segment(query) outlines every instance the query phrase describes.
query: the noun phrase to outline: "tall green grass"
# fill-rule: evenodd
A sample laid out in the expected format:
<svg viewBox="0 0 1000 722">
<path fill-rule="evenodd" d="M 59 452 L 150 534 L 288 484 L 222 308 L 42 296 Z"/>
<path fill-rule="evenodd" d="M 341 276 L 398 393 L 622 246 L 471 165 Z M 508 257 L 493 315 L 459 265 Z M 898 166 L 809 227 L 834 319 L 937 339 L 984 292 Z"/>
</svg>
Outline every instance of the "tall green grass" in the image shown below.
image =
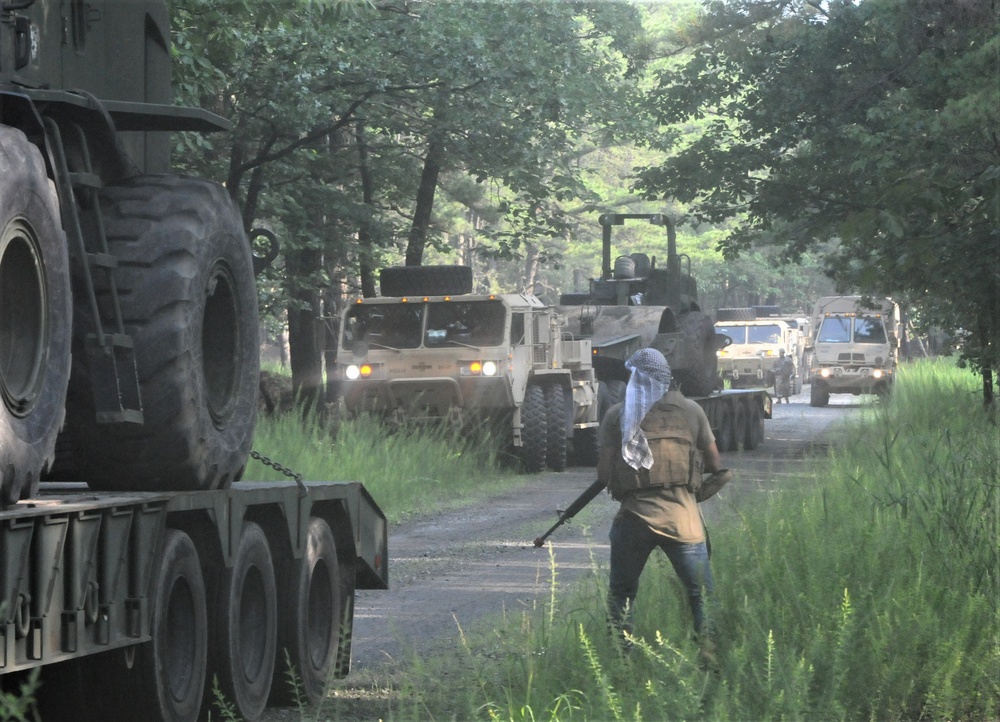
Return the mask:
<svg viewBox="0 0 1000 722">
<path fill-rule="evenodd" d="M 289 413 L 276 416 L 265 416 L 259 420 L 253 446 L 255 451 L 310 481 L 361 481 L 391 520 L 398 520 L 408 514 L 432 511 L 516 484 L 517 477 L 499 456 L 500 445 L 485 429 L 469 434 L 444 426 L 415 426 L 389 430 L 374 418 L 366 417 L 335 422 Z M 288 479 L 282 472 L 251 459 L 244 479 L 259 481 Z"/>
<path fill-rule="evenodd" d="M 422 660 L 411 669 L 389 719 L 580 720 L 1000 720 L 1000 624 L 998 576 L 1000 434 L 983 416 L 974 377 L 940 362 L 904 366 L 892 397 L 865 410 L 816 469 L 806 469 L 800 485 L 731 510 L 729 523 L 713 526 L 713 567 L 717 580 L 716 611 L 720 666 L 717 674 L 700 669 L 688 611 L 674 573 L 662 555 L 654 555 L 644 574 L 637 604 L 637 649 L 624 657 L 608 636 L 603 609 L 607 571 L 595 562 L 593 575 L 571 592 L 558 592 L 531 612 L 501 618 L 488 628 L 466 636 L 460 658 Z"/>
</svg>

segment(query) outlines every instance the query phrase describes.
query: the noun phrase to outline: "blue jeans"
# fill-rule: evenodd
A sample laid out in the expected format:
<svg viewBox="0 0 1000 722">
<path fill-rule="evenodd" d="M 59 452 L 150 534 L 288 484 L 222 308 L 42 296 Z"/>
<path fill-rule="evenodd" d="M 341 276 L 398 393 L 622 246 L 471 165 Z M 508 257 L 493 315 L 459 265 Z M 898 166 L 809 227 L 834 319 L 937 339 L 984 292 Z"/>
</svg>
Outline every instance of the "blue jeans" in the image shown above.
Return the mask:
<svg viewBox="0 0 1000 722">
<path fill-rule="evenodd" d="M 611 544 L 608 604 L 611 624 L 619 632 L 633 633 L 634 605 L 640 577 L 649 556 L 655 548 L 663 549 L 686 590 L 693 615 L 695 633 L 701 635 L 704 626 L 706 634 L 710 634 L 710 624 L 706 624 L 705 601 L 712 596 L 714 586 L 706 543 L 684 543 L 671 540 L 654 532 L 640 519 L 632 513 L 620 512 L 615 518 L 609 535 Z"/>
</svg>

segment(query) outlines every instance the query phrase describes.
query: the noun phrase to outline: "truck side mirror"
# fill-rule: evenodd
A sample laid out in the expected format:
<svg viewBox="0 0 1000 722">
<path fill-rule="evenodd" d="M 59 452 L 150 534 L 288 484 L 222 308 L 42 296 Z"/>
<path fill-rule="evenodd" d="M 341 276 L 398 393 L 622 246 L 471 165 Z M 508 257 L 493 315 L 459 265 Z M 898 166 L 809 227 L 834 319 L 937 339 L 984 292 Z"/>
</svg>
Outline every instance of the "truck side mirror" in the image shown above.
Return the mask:
<svg viewBox="0 0 1000 722">
<path fill-rule="evenodd" d="M 887 333 L 889 345 L 893 348 L 899 348 L 899 340 L 896 334 L 892 332 Z"/>
</svg>

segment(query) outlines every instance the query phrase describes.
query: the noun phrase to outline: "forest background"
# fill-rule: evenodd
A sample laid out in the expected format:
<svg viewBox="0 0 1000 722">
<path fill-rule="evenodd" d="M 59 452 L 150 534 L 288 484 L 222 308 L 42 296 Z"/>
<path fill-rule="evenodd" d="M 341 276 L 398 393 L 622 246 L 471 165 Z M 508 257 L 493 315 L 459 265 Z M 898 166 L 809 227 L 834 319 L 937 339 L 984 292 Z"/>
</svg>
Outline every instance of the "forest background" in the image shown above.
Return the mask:
<svg viewBox="0 0 1000 722">
<path fill-rule="evenodd" d="M 173 162 L 184 171 L 224 182 L 239 205 L 247 232 L 263 227 L 280 238 L 282 254 L 258 279 L 265 328 L 272 337 L 288 332 L 293 385 L 306 396 L 323 394 L 322 318 L 333 319 L 348 298 L 375 295 L 380 267 L 437 263 L 472 265 L 479 291 L 531 292 L 554 304 L 561 293 L 582 292 L 600 271 L 600 213 L 664 212 L 678 220 L 678 250 L 690 258 L 703 310 L 764 303 L 806 312 L 816 297 L 835 290 L 897 298 L 918 332 L 944 328 L 966 364 L 982 375 L 984 402 L 992 403 L 1000 338 L 1000 8 L 990 0 L 761 0 L 638 2 L 355 0 L 182 0 L 172 3 L 177 102 L 208 108 L 231 121 L 233 130 L 215 135 L 178 135 Z M 641 251 L 665 261 L 666 237 L 655 227 L 637 223 L 617 233 L 614 254 Z"/>
</svg>

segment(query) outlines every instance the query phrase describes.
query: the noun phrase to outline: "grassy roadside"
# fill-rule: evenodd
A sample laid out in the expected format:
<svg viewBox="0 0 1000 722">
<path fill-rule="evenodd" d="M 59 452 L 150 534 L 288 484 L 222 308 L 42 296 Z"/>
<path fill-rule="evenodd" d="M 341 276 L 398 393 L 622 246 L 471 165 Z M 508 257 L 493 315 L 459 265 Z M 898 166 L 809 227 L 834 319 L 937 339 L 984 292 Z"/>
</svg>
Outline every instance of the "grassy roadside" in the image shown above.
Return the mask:
<svg viewBox="0 0 1000 722">
<path fill-rule="evenodd" d="M 638 652 L 624 659 L 607 637 L 603 615 L 606 569 L 571 590 L 554 590 L 548 602 L 529 612 L 500 618 L 484 629 L 468 630 L 462 647 L 449 657 L 414 661 L 388 688 L 372 689 L 383 701 L 379 715 L 389 720 L 608 720 L 633 719 L 780 720 L 1000 720 L 1000 536 L 1000 435 L 981 413 L 976 379 L 944 362 L 904 366 L 891 400 L 866 410 L 827 459 L 802 473 L 815 474 L 819 482 L 770 496 L 740 510 L 734 523 L 713 530 L 721 669 L 717 675 L 698 669 L 687 610 L 669 564 L 656 557 L 644 575 L 637 620 Z M 336 698 L 316 719 L 342 719 Z"/>
</svg>

